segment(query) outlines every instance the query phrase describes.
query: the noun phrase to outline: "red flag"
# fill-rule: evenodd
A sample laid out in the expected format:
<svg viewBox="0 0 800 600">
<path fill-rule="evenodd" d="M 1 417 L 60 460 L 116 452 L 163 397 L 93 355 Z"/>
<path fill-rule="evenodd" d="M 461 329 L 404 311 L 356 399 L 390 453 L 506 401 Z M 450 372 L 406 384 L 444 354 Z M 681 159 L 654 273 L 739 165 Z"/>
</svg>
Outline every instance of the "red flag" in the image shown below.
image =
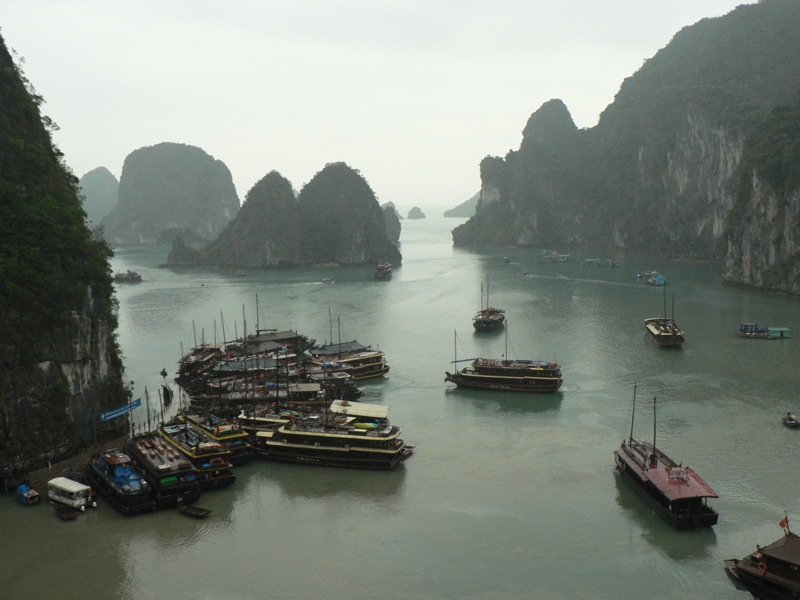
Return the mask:
<svg viewBox="0 0 800 600">
<path fill-rule="evenodd" d="M 781 528 L 786 528 L 788 525 L 788 516 L 785 516 L 780 522 L 779 524 Z"/>
</svg>

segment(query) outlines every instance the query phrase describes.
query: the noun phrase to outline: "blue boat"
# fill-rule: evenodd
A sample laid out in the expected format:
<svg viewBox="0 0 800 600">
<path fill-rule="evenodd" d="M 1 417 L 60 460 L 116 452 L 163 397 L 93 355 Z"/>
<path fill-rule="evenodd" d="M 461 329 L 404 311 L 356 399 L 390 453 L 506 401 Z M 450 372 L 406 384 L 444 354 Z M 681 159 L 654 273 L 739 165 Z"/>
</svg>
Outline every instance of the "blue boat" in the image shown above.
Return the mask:
<svg viewBox="0 0 800 600">
<path fill-rule="evenodd" d="M 132 462 L 129 456 L 122 449 L 114 449 L 96 453 L 90 460 L 87 475 L 93 487 L 111 504 L 113 508 L 124 514 L 133 514 L 157 509 L 153 490 L 144 478 L 142 473 Z"/>
</svg>

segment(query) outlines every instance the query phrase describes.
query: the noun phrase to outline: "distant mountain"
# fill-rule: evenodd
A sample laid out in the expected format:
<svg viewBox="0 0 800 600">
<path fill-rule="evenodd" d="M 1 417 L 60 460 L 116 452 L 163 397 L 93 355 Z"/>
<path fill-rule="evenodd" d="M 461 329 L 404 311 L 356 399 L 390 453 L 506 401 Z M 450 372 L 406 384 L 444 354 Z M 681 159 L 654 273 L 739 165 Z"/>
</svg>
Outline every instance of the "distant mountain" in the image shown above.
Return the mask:
<svg viewBox="0 0 800 600">
<path fill-rule="evenodd" d="M 388 239 L 384 215 L 373 192 L 362 176 L 343 162 L 328 165 L 306 184 L 295 201 L 290 182 L 276 172 L 271 172 L 251 189 L 239 214 L 213 242 L 206 246 L 193 248 L 180 238 L 176 239 L 168 259 L 168 265 L 215 265 L 254 268 L 318 265 L 363 265 L 386 261 L 397 264 L 402 260 L 400 253 Z"/>
<path fill-rule="evenodd" d="M 168 241 L 178 233 L 189 239 L 212 241 L 239 212 L 239 201 L 231 175 L 226 165 L 197 147 L 174 143 L 163 143 L 135 150 L 125 159 L 119 185 L 119 202 L 102 221 L 105 239 L 114 244 L 144 244 Z"/>
<path fill-rule="evenodd" d="M 418 207 L 412 207 L 408 214 L 407 219 L 422 219 L 426 218 L 422 210 Z"/>
<path fill-rule="evenodd" d="M 403 217 L 399 212 L 393 202 L 389 201 L 381 205 L 382 210 L 383 209 L 388 207 L 392 209 L 395 213 L 398 219 L 399 220 L 403 220 Z"/>
<path fill-rule="evenodd" d="M 480 196 L 480 191 L 470 198 L 457 206 L 444 212 L 443 217 L 471 217 L 475 212 Z"/>
<path fill-rule="evenodd" d="M 611 245 L 665 255 L 725 260 L 724 277 L 730 282 L 800 293 L 800 232 L 800 196 L 796 124 L 794 120 L 800 86 L 800 3 L 795 0 L 762 0 L 756 4 L 741 5 L 726 16 L 701 21 L 678 32 L 670 42 L 625 82 L 594 128 L 578 129 L 562 101 L 550 100 L 532 114 L 523 131 L 521 146 L 503 157 L 487 157 L 480 163 L 481 191 L 475 215 L 452 232 L 455 246 L 588 244 Z"/>
<path fill-rule="evenodd" d="M 113 174 L 105 167 L 101 166 L 85 174 L 80 178 L 79 185 L 81 192 L 85 199 L 83 205 L 90 223 L 94 225 L 99 225 L 101 221 L 114 207 L 118 201 L 119 182 Z"/>
</svg>

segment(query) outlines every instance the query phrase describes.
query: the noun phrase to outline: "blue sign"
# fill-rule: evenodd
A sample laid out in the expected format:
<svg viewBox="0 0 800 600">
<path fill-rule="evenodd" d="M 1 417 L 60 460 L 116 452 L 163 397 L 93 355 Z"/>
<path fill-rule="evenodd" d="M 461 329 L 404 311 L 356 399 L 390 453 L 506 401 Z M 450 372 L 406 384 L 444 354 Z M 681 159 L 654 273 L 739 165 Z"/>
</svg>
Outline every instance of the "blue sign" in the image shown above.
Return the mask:
<svg viewBox="0 0 800 600">
<path fill-rule="evenodd" d="M 140 398 L 128 404 L 107 412 L 100 414 L 100 420 L 104 422 L 122 415 L 127 413 L 131 411 L 136 408 L 141 406 L 141 398 Z"/>
</svg>

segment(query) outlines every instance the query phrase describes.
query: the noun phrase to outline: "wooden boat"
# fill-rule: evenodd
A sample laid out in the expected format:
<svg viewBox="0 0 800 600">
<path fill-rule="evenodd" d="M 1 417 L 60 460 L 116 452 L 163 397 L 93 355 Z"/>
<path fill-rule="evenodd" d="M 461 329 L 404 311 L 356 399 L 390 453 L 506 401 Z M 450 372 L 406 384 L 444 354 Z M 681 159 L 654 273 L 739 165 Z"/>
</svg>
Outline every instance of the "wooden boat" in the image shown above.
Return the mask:
<svg viewBox="0 0 800 600">
<path fill-rule="evenodd" d="M 279 461 L 314 465 L 389 470 L 408 459 L 414 453 L 414 447 L 406 444 L 400 436 L 402 432 L 400 428 L 389 423 L 388 416 L 389 407 L 382 405 L 334 400 L 327 409 L 319 413 L 298 415 L 276 429 L 258 431 L 256 446 L 265 458 Z"/>
<path fill-rule="evenodd" d="M 784 519 L 781 523 L 785 528 L 785 536 L 764 547 L 756 545 L 756 550 L 741 559 L 729 559 L 724 561 L 726 571 L 733 580 L 747 589 L 754 597 L 766 600 L 796 598 L 800 597 L 800 538 L 788 530 L 788 520 Z"/>
<path fill-rule="evenodd" d="M 317 347 L 310 350 L 311 358 L 310 365 L 319 367 L 324 363 L 339 363 L 345 367 L 353 379 L 362 380 L 380 377 L 384 376 L 390 369 L 384 354 L 381 350 L 360 344 L 357 340 L 349 341 Z"/>
<path fill-rule="evenodd" d="M 229 461 L 231 454 L 225 447 L 206 434 L 191 427 L 185 422 L 174 421 L 173 423 L 162 425 L 157 431 L 166 441 L 187 458 L 192 465 L 199 481 L 201 489 L 209 489 L 225 487 L 234 483 L 237 478 L 231 469 L 232 465 Z"/>
<path fill-rule="evenodd" d="M 563 382 L 560 366 L 556 361 L 534 360 L 520 360 L 481 358 L 458 360 L 456 356 L 453 363 L 472 361 L 471 365 L 453 373 L 446 371 L 445 382 L 455 383 L 458 387 L 503 391 L 545 393 L 556 392 L 561 386 Z M 507 334 L 506 337 L 506 352 L 503 356 L 507 356 Z"/>
<path fill-rule="evenodd" d="M 212 511 L 204 508 L 181 502 L 178 506 L 179 509 L 182 514 L 198 519 L 203 519 L 210 515 Z"/>
<path fill-rule="evenodd" d="M 748 339 L 785 339 L 790 337 L 790 332 L 788 328 L 784 327 L 772 327 L 759 325 L 756 323 L 743 323 L 739 323 L 739 327 L 737 332 L 739 336 Z"/>
<path fill-rule="evenodd" d="M 496 331 L 504 326 L 505 322 L 505 315 L 504 310 L 497 308 L 491 306 L 489 300 L 489 280 L 487 274 L 485 291 L 486 301 L 484 306 L 483 287 L 481 283 L 481 308 L 473 318 L 473 326 L 476 332 L 481 332 Z"/>
<path fill-rule="evenodd" d="M 377 263 L 374 273 L 374 278 L 378 280 L 387 280 L 391 279 L 392 275 L 392 265 L 388 262 L 384 261 Z"/>
<path fill-rule="evenodd" d="M 138 283 L 143 281 L 141 275 L 134 271 L 129 270 L 126 272 L 119 272 L 114 275 L 114 282 L 119 283 Z"/>
<path fill-rule="evenodd" d="M 781 418 L 782 423 L 786 426 L 790 428 L 796 428 L 800 427 L 800 421 L 797 416 L 787 411 L 787 414 Z"/>
<path fill-rule="evenodd" d="M 63 520 L 68 521 L 74 520 L 78 518 L 80 514 L 79 511 L 69 506 L 61 504 L 55 504 L 54 507 L 54 511 L 57 517 Z"/>
<path fill-rule="evenodd" d="M 673 294 L 672 314 L 672 318 L 666 317 L 666 296 L 664 293 L 664 316 L 658 317 L 648 318 L 644 320 L 645 327 L 650 336 L 660 347 L 671 348 L 680 348 L 683 344 L 685 340 L 684 332 L 676 323 L 674 319 L 674 296 Z"/>
<path fill-rule="evenodd" d="M 675 462 L 655 445 L 656 432 L 655 423 L 655 396 L 653 402 L 654 421 L 653 430 L 653 443 L 633 439 L 633 414 L 631 424 L 631 434 L 614 453 L 616 470 L 629 485 L 661 516 L 671 525 L 678 529 L 682 529 L 713 526 L 717 523 L 718 513 L 707 504 L 708 498 L 719 498 L 713 489 L 691 468 Z M 636 387 L 634 393 L 633 413 L 635 413 L 635 401 Z"/>
<path fill-rule="evenodd" d="M 41 496 L 35 489 L 31 488 L 27 482 L 23 481 L 16 489 L 16 494 L 19 501 L 26 506 L 30 506 L 38 504 L 41 500 Z"/>
<path fill-rule="evenodd" d="M 189 460 L 160 436 L 153 433 L 147 433 L 138 436 L 126 443 L 124 449 L 136 466 L 140 469 L 153 492 L 157 508 L 175 508 L 180 502 L 193 503 L 200 497 L 200 485 L 198 476 Z"/>
<path fill-rule="evenodd" d="M 177 421 L 188 423 L 193 428 L 206 434 L 230 452 L 228 459 L 234 467 L 245 464 L 251 459 L 253 454 L 248 435 L 237 422 L 231 422 L 211 412 L 197 413 L 182 412 L 177 414 Z"/>
<path fill-rule="evenodd" d="M 83 512 L 88 507 L 96 507 L 96 503 L 93 498 L 92 490 L 90 486 L 66 477 L 57 477 L 48 481 L 48 498 L 52 503 L 64 505 L 72 509 Z"/>
<path fill-rule="evenodd" d="M 122 448 L 100 451 L 92 456 L 88 466 L 87 475 L 92 485 L 111 505 L 114 509 L 124 514 L 134 514 L 157 509 L 153 490 L 144 477 L 142 472 Z"/>
</svg>

